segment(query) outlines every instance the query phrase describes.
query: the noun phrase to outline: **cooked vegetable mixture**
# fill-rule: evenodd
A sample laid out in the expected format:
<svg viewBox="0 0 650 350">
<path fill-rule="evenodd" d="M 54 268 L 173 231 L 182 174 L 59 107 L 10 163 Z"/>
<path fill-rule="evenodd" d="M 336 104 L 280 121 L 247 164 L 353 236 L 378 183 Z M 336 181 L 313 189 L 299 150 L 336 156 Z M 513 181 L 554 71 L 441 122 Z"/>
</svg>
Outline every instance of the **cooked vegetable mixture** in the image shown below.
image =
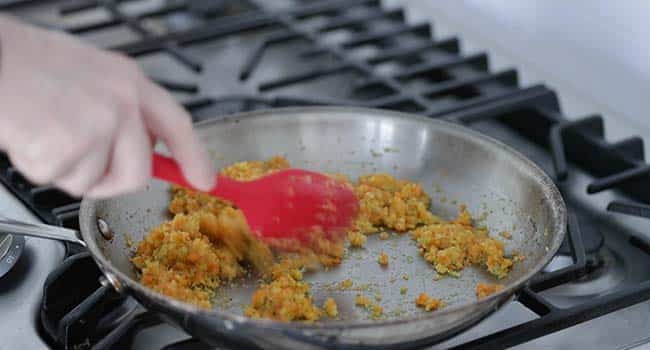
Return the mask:
<svg viewBox="0 0 650 350">
<path fill-rule="evenodd" d="M 449 223 L 438 223 L 420 227 L 413 231 L 412 236 L 419 244 L 421 253 L 426 260 L 431 263 L 439 274 L 449 274 L 457 277 L 463 268 L 470 265 L 481 265 L 486 267 L 489 272 L 498 278 L 506 277 L 513 263 L 511 259 L 504 257 L 504 243 L 488 236 L 487 229 L 474 227 L 470 215 L 464 206 L 462 206 L 457 219 Z"/>
<path fill-rule="evenodd" d="M 331 241 L 315 235 L 307 246 L 289 240 L 262 242 L 250 233 L 243 214 L 231 204 L 206 194 L 179 187 L 172 187 L 172 199 L 168 208 L 173 218 L 156 227 L 138 244 L 132 261 L 138 272 L 141 283 L 165 295 L 209 309 L 216 290 L 223 284 L 257 273 L 263 281 L 243 313 L 248 317 L 293 321 L 313 322 L 323 317 L 336 318 L 340 314 L 334 298 L 326 298 L 322 307 L 316 306 L 309 283 L 303 280 L 303 274 L 322 266 L 333 268 L 341 263 L 345 251 L 344 242 Z M 484 266 L 495 277 L 504 278 L 514 262 L 504 256 L 503 242 L 489 236 L 487 230 L 473 226 L 471 215 L 463 206 L 457 218 L 451 222 L 446 222 L 429 212 L 430 198 L 419 184 L 394 178 L 386 174 L 370 174 L 359 178 L 358 182 L 353 184 L 359 203 L 359 215 L 347 236 L 349 246 L 363 249 L 367 239 L 366 235 L 381 232 L 381 240 L 389 238 L 386 229 L 400 233 L 411 232 L 425 260 L 431 263 L 439 274 L 459 275 L 463 268 L 470 265 Z M 273 172 L 290 167 L 288 161 L 280 156 L 266 161 L 253 161 L 236 163 L 222 170 L 222 174 L 241 181 L 252 180 Z M 376 304 L 365 296 L 357 295 L 355 304 L 368 310 L 373 318 L 382 317 L 383 309 L 378 303 L 382 297 L 375 295 Z M 435 310 L 443 305 L 442 301 L 421 293 L 415 303 L 427 311 Z M 477 297 L 482 298 L 499 290 L 497 286 L 479 284 L 476 289 Z M 390 258 L 382 252 L 378 256 L 378 263 L 385 266 Z M 353 284 L 350 279 L 340 282 L 340 290 L 350 289 Z M 338 180 L 347 181 L 343 175 L 331 175 Z M 407 290 L 403 286 L 400 294 L 405 294 Z"/>
</svg>

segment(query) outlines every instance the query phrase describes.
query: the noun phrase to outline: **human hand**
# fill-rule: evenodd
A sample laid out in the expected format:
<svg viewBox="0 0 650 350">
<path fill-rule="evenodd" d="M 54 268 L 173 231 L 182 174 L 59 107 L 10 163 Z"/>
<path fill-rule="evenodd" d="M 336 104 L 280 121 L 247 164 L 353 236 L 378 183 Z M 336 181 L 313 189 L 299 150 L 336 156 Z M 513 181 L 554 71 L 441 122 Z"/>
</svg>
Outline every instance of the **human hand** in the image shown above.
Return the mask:
<svg viewBox="0 0 650 350">
<path fill-rule="evenodd" d="M 163 141 L 181 166 L 185 176 L 194 187 L 204 190 L 212 188 L 215 177 L 208 157 L 192 128 L 190 117 L 167 92 L 147 79 L 134 62 L 126 57 L 95 48 L 63 33 L 51 32 L 26 25 L 8 17 L 0 16 L 0 148 L 7 152 L 13 164 L 31 181 L 37 184 L 52 183 L 73 195 L 99 197 L 111 196 L 140 189 L 150 179 L 152 144 L 158 139 Z"/>
</svg>

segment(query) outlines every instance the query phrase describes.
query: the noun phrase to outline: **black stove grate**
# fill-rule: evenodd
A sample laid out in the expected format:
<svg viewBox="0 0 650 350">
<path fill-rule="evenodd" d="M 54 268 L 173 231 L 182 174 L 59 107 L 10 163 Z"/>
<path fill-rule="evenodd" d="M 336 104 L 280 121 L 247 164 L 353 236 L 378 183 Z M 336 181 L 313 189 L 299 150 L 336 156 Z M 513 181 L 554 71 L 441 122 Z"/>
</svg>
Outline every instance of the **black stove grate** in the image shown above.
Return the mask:
<svg viewBox="0 0 650 350">
<path fill-rule="evenodd" d="M 650 179 L 650 166 L 645 162 L 642 139 L 634 137 L 614 143 L 605 141 L 603 119 L 597 115 L 569 121 L 562 115 L 556 94 L 545 86 L 519 87 L 516 70 L 490 71 L 488 56 L 483 53 L 463 55 L 458 38 L 432 40 L 432 28 L 427 24 L 407 24 L 402 9 L 383 9 L 379 0 L 325 0 L 306 2 L 281 11 L 266 9 L 263 1 L 168 1 L 156 8 L 133 14 L 123 10 L 122 5 L 143 0 L 82 0 L 71 2 L 50 1 L 62 16 L 98 8 L 106 9 L 110 18 L 88 24 L 60 29 L 79 35 L 117 26 L 126 26 L 140 35 L 139 40 L 110 48 L 136 58 L 153 53 L 166 52 L 179 63 L 199 74 L 203 67 L 202 60 L 187 53 L 189 46 L 256 30 L 269 30 L 267 34 L 243 61 L 238 76 L 243 84 L 255 81 L 258 94 L 225 96 L 195 96 L 183 103 L 196 120 L 237 112 L 274 107 L 304 105 L 351 105 L 407 111 L 468 125 L 484 121 L 497 121 L 547 149 L 552 153 L 559 185 L 570 176 L 568 162 L 572 162 L 597 178 L 585 190 L 590 194 L 614 188 L 625 193 L 631 200 L 610 202 L 606 210 L 650 218 L 650 187 L 644 186 Z M 586 256 L 602 244 L 602 237 L 594 227 L 579 224 L 577 213 L 570 216 L 568 239 L 564 248 L 573 258 L 573 264 L 557 271 L 538 275 L 517 295 L 517 300 L 540 317 L 457 346 L 458 349 L 500 348 L 517 345 L 642 301 L 650 298 L 650 280 L 568 308 L 558 308 L 548 301 L 540 292 L 583 277 L 595 268 Z M 93 334 L 86 325 L 97 323 L 113 295 L 97 284 L 66 307 L 45 307 L 43 313 L 47 331 L 58 345 L 67 344 L 64 348 L 87 348 L 93 343 L 96 349 L 129 348 L 128 342 L 140 331 L 164 321 L 148 311 L 130 317 L 114 329 Z M 12 166 L 6 157 L 0 157 L 0 180 L 46 222 L 76 229 L 79 201 L 49 186 L 34 187 Z M 311 69 L 257 82 L 256 74 L 267 51 L 277 45 L 297 40 L 304 43 L 302 50 L 296 54 L 306 62 L 327 56 L 327 64 L 312 65 Z M 359 76 L 346 97 L 299 97 L 281 94 L 282 89 L 349 72 Z M 193 16 L 199 24 L 181 30 L 159 33 L 145 25 L 148 20 L 177 14 Z M 193 95 L 200 91 L 196 84 L 154 77 L 162 85 L 175 92 Z M 48 292 L 69 267 L 90 259 L 74 254 L 67 263 L 48 282 Z M 19 9 L 37 2 L 28 0 L 0 1 L 0 10 Z M 169 345 L 165 349 L 205 349 L 199 341 L 192 339 Z M 629 237 L 630 245 L 650 254 L 650 245 L 635 237 Z M 84 330 L 92 336 L 79 337 L 75 330 Z M 337 41 L 331 40 L 338 35 L 345 37 Z M 47 310 L 56 310 L 55 318 Z M 69 308 L 76 303 L 84 307 Z"/>
</svg>

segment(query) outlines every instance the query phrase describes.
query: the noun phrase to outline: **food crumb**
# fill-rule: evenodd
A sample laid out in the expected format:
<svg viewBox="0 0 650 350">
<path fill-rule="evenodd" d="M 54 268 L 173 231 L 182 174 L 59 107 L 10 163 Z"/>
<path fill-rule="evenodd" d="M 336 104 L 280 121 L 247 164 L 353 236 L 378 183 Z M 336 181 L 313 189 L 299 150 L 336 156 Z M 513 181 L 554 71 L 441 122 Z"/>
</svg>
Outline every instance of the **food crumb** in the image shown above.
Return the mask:
<svg viewBox="0 0 650 350">
<path fill-rule="evenodd" d="M 382 296 L 381 293 L 377 292 L 374 297 L 375 300 L 379 302 L 380 301 L 382 300 Z"/>
<path fill-rule="evenodd" d="M 367 240 L 367 237 L 363 234 L 359 232 L 351 232 L 348 236 L 349 241 L 351 246 L 356 248 L 360 248 L 364 246 Z"/>
<path fill-rule="evenodd" d="M 400 293 L 401 295 L 405 295 L 408 291 L 408 288 L 406 287 L 401 287 L 400 289 Z"/>
<path fill-rule="evenodd" d="M 370 289 L 370 288 L 369 284 L 364 283 L 364 284 L 359 285 L 358 288 L 355 289 L 361 291 L 366 291 Z"/>
<path fill-rule="evenodd" d="M 128 248 L 131 248 L 133 245 L 133 240 L 132 236 L 128 233 L 125 233 L 124 235 L 125 239 L 125 243 Z"/>
<path fill-rule="evenodd" d="M 478 283 L 475 288 L 476 296 L 480 299 L 484 298 L 499 291 L 503 289 L 503 285 L 498 284 L 494 284 Z"/>
<path fill-rule="evenodd" d="M 371 307 L 372 314 L 373 318 L 377 319 L 381 317 L 383 313 L 383 309 L 380 305 L 376 304 L 373 304 Z"/>
<path fill-rule="evenodd" d="M 409 275 L 408 274 L 404 274 L 402 277 L 403 280 L 409 280 Z"/>
<path fill-rule="evenodd" d="M 384 232 L 380 233 L 379 237 L 381 240 L 385 240 L 389 238 L 389 234 L 387 232 Z"/>
<path fill-rule="evenodd" d="M 381 317 L 383 313 L 383 308 L 379 305 L 375 303 L 372 302 L 367 296 L 363 296 L 359 294 L 357 294 L 355 298 L 355 305 L 361 307 L 362 307 L 370 311 L 373 318 L 377 319 Z"/>
<path fill-rule="evenodd" d="M 514 252 L 513 250 L 512 257 L 513 263 L 516 263 L 525 260 L 525 257 L 520 251 L 516 250 Z"/>
<path fill-rule="evenodd" d="M 510 240 L 512 239 L 512 234 L 510 232 L 506 231 L 501 231 L 499 234 L 502 238 Z"/>
<path fill-rule="evenodd" d="M 383 266 L 387 266 L 389 262 L 389 258 L 388 255 L 383 252 L 381 252 L 378 258 L 378 263 Z"/>
<path fill-rule="evenodd" d="M 422 308 L 426 311 L 433 311 L 443 306 L 443 304 L 441 300 L 429 297 L 426 293 L 420 293 L 415 302 L 417 306 Z"/>
<path fill-rule="evenodd" d="M 372 303 L 368 297 L 367 296 L 363 296 L 359 294 L 358 293 L 355 297 L 355 305 L 358 306 L 365 307 L 369 307 Z"/>
<path fill-rule="evenodd" d="M 325 300 L 323 307 L 324 312 L 329 316 L 329 317 L 334 318 L 338 316 L 338 308 L 336 303 L 334 299 L 330 297 Z"/>
<path fill-rule="evenodd" d="M 353 285 L 353 281 L 351 279 L 347 279 L 342 281 L 339 283 L 339 288 L 342 290 L 350 289 Z"/>
</svg>

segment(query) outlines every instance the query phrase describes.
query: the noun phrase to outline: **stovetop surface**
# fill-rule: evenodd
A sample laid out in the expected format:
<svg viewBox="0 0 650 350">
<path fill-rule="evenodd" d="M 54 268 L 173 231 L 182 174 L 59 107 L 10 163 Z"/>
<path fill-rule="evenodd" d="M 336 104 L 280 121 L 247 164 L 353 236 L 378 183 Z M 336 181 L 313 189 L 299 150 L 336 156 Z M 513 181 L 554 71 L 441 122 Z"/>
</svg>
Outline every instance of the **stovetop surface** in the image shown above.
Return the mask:
<svg viewBox="0 0 650 350">
<path fill-rule="evenodd" d="M 240 110 L 242 96 L 263 106 L 265 101 L 287 97 L 309 100 L 329 99 L 345 101 L 352 96 L 369 101 L 388 93 L 371 88 L 360 91 L 356 87 L 368 82 L 364 73 L 353 70 L 344 70 L 302 83 L 275 88 L 270 83 L 277 79 L 312 71 L 314 67 L 336 69 L 339 61 L 330 55 L 322 55 L 306 60 L 295 54 L 308 48 L 302 39 L 284 41 L 268 48 L 245 80 L 241 80 L 242 67 L 251 53 L 259 49 L 260 40 L 271 35 L 282 35 L 286 32 L 280 28 L 263 28 L 183 47 L 184 54 L 201 62 L 203 70 L 199 73 L 165 53 L 151 53 L 137 58 L 146 73 L 160 81 L 173 82 L 191 88 L 174 90 L 179 100 L 190 104 L 203 96 L 223 101 L 193 111 L 196 119 L 211 118 Z M 635 285 L 650 278 L 650 272 L 647 268 L 650 258 L 643 250 L 630 244 L 630 237 L 647 237 L 647 219 L 608 213 L 604 209 L 610 201 L 621 196 L 610 191 L 588 196 L 584 188 L 594 179 L 574 166 L 569 169 L 569 178 L 559 185 L 571 210 L 577 214 L 580 223 L 602 233 L 605 242 L 587 257 L 599 267 L 595 271 L 580 280 L 548 290 L 543 295 L 559 307 L 569 307 L 627 286 Z M 3 339 L 0 349 L 38 349 L 46 346 L 37 327 L 42 285 L 48 273 L 64 259 L 65 247 L 60 243 L 27 238 L 24 252 L 11 272 L 0 280 L 0 335 Z M 650 302 L 643 302 L 515 347 L 523 349 L 533 348 L 548 349 L 570 348 L 615 349 L 644 341 L 650 333 Z M 432 349 L 443 349 L 539 317 L 518 301 L 512 301 L 473 328 Z M 551 175 L 555 173 L 549 150 L 532 143 L 520 134 L 492 120 L 471 124 L 474 128 L 506 142 L 533 160 Z M 104 10 L 88 11 L 82 14 L 61 17 L 57 10 L 59 5 L 45 5 L 17 12 L 31 21 L 56 27 L 77 28 L 111 17 Z M 161 324 L 138 333 L 133 342 L 133 349 L 156 349 L 188 337 L 185 333 L 167 324 Z M 103 47 L 117 47 L 131 43 L 139 38 L 138 34 L 120 26 L 81 36 Z M 207 19 L 182 13 L 162 19 L 151 19 L 144 22 L 153 33 L 163 33 L 191 27 Z M 0 191 L 0 214 L 34 222 L 39 220 L 8 191 Z M 128 1 L 124 6 L 130 11 L 137 13 L 176 3 L 171 0 Z M 345 31 L 333 30 L 327 34 L 326 42 L 334 43 L 354 39 L 354 34 Z M 437 100 L 436 107 L 444 110 L 465 97 L 461 94 Z M 388 77 L 405 68 L 389 62 L 376 68 Z M 361 45 L 352 53 L 356 58 L 371 57 L 377 49 Z M 415 80 L 407 87 L 415 91 L 430 88 L 432 81 Z M 279 12 L 294 1 L 265 2 Z M 567 257 L 559 256 L 547 269 L 552 270 L 566 265 Z M 246 12 L 247 5 L 243 2 L 230 9 L 230 15 Z M 316 18 L 303 25 L 315 27 L 320 19 Z M 272 86 L 261 92 L 259 86 Z M 648 132 L 642 135 L 646 140 L 650 139 Z M 499 86 L 493 86 L 493 91 L 498 92 Z"/>
</svg>

